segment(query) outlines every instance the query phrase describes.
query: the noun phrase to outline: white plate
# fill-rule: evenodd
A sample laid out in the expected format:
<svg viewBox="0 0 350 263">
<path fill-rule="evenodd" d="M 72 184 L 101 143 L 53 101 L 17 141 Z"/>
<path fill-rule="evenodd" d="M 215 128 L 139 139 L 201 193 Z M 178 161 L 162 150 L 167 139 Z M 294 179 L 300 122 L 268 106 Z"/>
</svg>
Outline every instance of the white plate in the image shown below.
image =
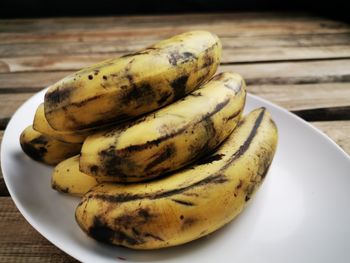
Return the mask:
<svg viewBox="0 0 350 263">
<path fill-rule="evenodd" d="M 94 241 L 85 235 L 79 228 L 74 219 L 74 210 L 80 199 L 60 194 L 50 188 L 50 175 L 52 168 L 31 160 L 20 150 L 19 137 L 22 130 L 31 123 L 37 106 L 43 101 L 44 90 L 23 104 L 13 116 L 4 134 L 1 152 L 1 159 L 3 174 L 8 189 L 16 205 L 25 218 L 34 228 L 55 245 L 78 260 L 85 262 L 116 262 L 125 260 L 133 262 L 236 262 L 279 262 L 350 262 L 350 158 L 330 139 L 310 125 L 281 108 L 252 95 L 248 95 L 246 112 L 256 107 L 265 106 L 271 113 L 279 129 L 279 143 L 277 152 L 269 173 L 263 185 L 244 212 L 235 220 L 227 226 L 206 238 L 178 247 L 154 251 L 135 251 L 124 248 L 105 245 Z"/>
</svg>

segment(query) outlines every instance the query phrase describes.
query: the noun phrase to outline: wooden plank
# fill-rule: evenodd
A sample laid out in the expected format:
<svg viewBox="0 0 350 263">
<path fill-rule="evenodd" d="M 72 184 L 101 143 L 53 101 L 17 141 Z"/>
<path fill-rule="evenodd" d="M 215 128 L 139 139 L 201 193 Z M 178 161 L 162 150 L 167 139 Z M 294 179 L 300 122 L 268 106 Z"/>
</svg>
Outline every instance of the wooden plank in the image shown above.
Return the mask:
<svg viewBox="0 0 350 263">
<path fill-rule="evenodd" d="M 350 80 L 350 59 L 340 60 L 303 61 L 293 62 L 260 63 L 236 65 L 227 65 L 219 68 L 219 72 L 226 71 L 231 71 L 240 73 L 246 80 L 248 84 L 262 85 L 263 84 L 304 84 L 309 83 L 332 82 L 342 82 Z"/>
<path fill-rule="evenodd" d="M 5 20 L 0 20 L 0 42 L 5 43 L 40 41 L 63 39 L 68 40 L 76 40 L 109 39 L 126 38 L 138 36 L 149 37 L 154 36 L 165 37 L 188 30 L 202 30 L 204 29 L 215 32 L 221 36 L 235 36 L 240 35 L 249 36 L 254 35 L 289 34 L 309 34 L 314 32 L 323 33 L 336 33 L 349 32 L 350 26 L 345 23 L 303 14 L 287 13 L 283 14 L 271 13 L 229 13 L 225 14 L 189 14 L 158 16 L 126 16 L 86 18 L 61 18 L 39 19 Z"/>
<path fill-rule="evenodd" d="M 325 83 L 290 85 L 273 85 L 269 84 L 261 85 L 248 85 L 247 90 L 251 93 L 259 96 L 283 107 L 289 110 L 304 110 L 316 108 L 340 106 L 350 106 L 350 82 L 345 82 L 343 83 Z"/>
<path fill-rule="evenodd" d="M 350 81 L 350 59 L 336 59 L 334 60 L 306 61 L 283 62 L 263 63 L 224 65 L 219 68 L 218 72 L 227 71 L 237 72 L 243 75 L 249 85 L 275 84 L 301 84 L 310 83 L 341 82 Z M 9 73 L 4 73 L 0 74 L 0 93 L 7 92 L 16 92 L 15 89 L 20 89 L 20 92 L 26 92 L 27 87 L 31 91 L 36 91 L 52 84 L 65 76 L 75 71 L 50 71 L 48 72 L 31 72 Z"/>
<path fill-rule="evenodd" d="M 74 259 L 63 252 L 53 245 L 42 236 L 33 228 L 29 225 L 17 209 L 10 197 L 0 197 L 0 262 L 5 262 L 9 263 L 16 262 L 44 262 L 42 263 L 51 262 L 57 263 L 74 262 L 79 262 Z"/>
<path fill-rule="evenodd" d="M 304 59 L 302 60 L 336 58 L 350 58 L 350 45 L 341 45 L 343 46 L 309 47 L 268 47 L 227 49 L 223 49 L 222 63 L 227 64 L 232 64 L 246 62 L 258 62 L 273 61 L 288 60 L 290 61 Z M 0 58 L 0 73 L 17 72 L 45 71 L 68 70 L 76 70 L 107 59 L 116 58 L 130 52 L 119 52 L 96 54 L 60 55 L 46 55 L 15 57 L 6 57 Z"/>
<path fill-rule="evenodd" d="M 6 186 L 2 175 L 1 164 L 0 162 L 0 196 L 8 196 L 9 194 L 9 193 Z M 4 131 L 0 131 L 0 147 L 1 149 L 1 144 L 3 136 Z"/>
<path fill-rule="evenodd" d="M 0 94 L 5 92 L 8 93 L 17 93 L 16 89 L 21 90 L 18 92 L 31 92 L 40 90 L 50 85 L 69 74 L 73 73 L 73 71 L 56 71 L 52 72 L 35 72 L 13 73 L 6 73 L 0 74 Z"/>
<path fill-rule="evenodd" d="M 134 38 L 128 39 L 107 40 L 99 39 L 96 41 L 81 41 L 77 40 L 61 42 L 59 41 L 42 41 L 26 43 L 10 43 L 8 44 L 0 42 L 0 57 L 15 57 L 28 56 L 51 55 L 104 54 L 102 53 L 122 53 L 133 52 L 142 48 L 153 44 L 162 39 L 161 37 L 157 36 L 153 38 L 139 37 L 135 36 Z M 277 48 L 306 47 L 315 49 L 336 46 L 349 46 L 350 37 L 350 33 L 346 33 L 324 34 L 315 32 L 311 34 L 298 34 L 296 35 L 284 34 L 264 36 L 244 36 L 220 37 L 224 50 L 235 50 L 259 48 Z M 228 56 L 224 54 L 223 57 Z"/>
<path fill-rule="evenodd" d="M 41 43 L 0 44 L 0 72 L 38 71 L 55 70 L 74 70 L 105 59 L 118 56 L 135 51 L 152 44 L 157 40 L 140 39 L 129 41 L 118 41 L 76 42 L 67 42 L 63 43 L 55 42 Z M 339 58 L 350 57 L 350 33 L 345 34 L 325 34 L 303 35 L 293 36 L 289 35 L 267 36 L 222 38 L 223 48 L 222 63 L 228 63 L 285 60 L 308 59 L 333 58 Z"/>
<path fill-rule="evenodd" d="M 11 117 L 18 107 L 22 104 L 34 94 L 32 93 L 20 93 L 16 94 L 1 94 L 0 97 L 1 112 L 0 113 L 0 119 L 9 118 Z"/>
<path fill-rule="evenodd" d="M 322 131 L 338 144 L 349 156 L 350 154 L 350 138 L 349 140 L 350 132 L 350 121 L 326 121 L 322 122 L 312 122 L 311 124 L 313 125 Z"/>
</svg>

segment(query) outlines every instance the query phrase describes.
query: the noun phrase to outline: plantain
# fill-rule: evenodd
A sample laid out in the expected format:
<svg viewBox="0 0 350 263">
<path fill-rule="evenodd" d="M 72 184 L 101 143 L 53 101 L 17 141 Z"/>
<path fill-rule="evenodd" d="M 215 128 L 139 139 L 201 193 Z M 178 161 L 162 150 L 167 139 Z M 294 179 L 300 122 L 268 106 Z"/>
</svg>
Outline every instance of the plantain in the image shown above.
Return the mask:
<svg viewBox="0 0 350 263">
<path fill-rule="evenodd" d="M 20 144 L 23 150 L 28 156 L 37 161 L 50 165 L 55 165 L 63 160 L 75 155 L 79 153 L 81 149 L 81 144 L 65 143 L 44 135 L 34 130 L 31 125 L 24 129 L 20 136 Z"/>
<path fill-rule="evenodd" d="M 97 178 L 104 177 L 104 180 L 122 182 L 133 182 L 142 181 L 154 178 L 160 175 L 180 168 L 208 153 L 220 144 L 235 128 L 240 118 L 245 104 L 246 92 L 244 81 L 240 75 L 233 73 L 221 73 L 214 77 L 207 83 L 181 100 L 172 104 L 133 123 L 124 126 L 94 134 L 86 139 L 82 148 L 80 160 L 80 170 Z"/>
<path fill-rule="evenodd" d="M 214 75 L 219 64 L 221 55 L 221 43 L 217 36 L 209 32 L 203 31 L 194 31 L 178 35 L 135 53 L 126 55 L 115 59 L 110 59 L 83 69 L 64 78 L 51 86 L 45 96 L 44 105 L 46 118 L 52 128 L 58 130 L 78 130 L 96 126 L 113 121 L 124 121 L 154 110 L 176 101 L 192 91 Z"/>
<path fill-rule="evenodd" d="M 273 158 L 277 143 L 277 129 L 269 114 L 263 107 L 250 113 L 244 118 L 226 141 L 212 154 L 207 156 L 188 168 L 164 178 L 148 182 L 128 185 L 105 183 L 100 184 L 85 195 L 76 210 L 76 219 L 82 230 L 95 239 L 100 241 L 137 249 L 157 249 L 182 244 L 209 234 L 225 225 L 241 213 L 246 204 L 264 180 Z"/>
<path fill-rule="evenodd" d="M 43 103 L 38 106 L 38 107 L 35 114 L 33 122 L 33 129 L 45 135 L 50 137 L 64 142 L 73 143 L 83 143 L 86 137 L 96 131 L 95 129 L 89 129 L 74 131 L 58 131 L 52 128 L 47 121 L 45 117 L 44 107 Z"/>
<path fill-rule="evenodd" d="M 79 171 L 79 155 L 76 155 L 61 162 L 56 166 L 52 174 L 52 178 L 51 182 L 52 188 L 60 192 L 66 193 L 77 196 L 81 196 L 87 192 L 93 187 L 97 185 L 98 183 L 94 177 L 85 174 Z"/>
</svg>

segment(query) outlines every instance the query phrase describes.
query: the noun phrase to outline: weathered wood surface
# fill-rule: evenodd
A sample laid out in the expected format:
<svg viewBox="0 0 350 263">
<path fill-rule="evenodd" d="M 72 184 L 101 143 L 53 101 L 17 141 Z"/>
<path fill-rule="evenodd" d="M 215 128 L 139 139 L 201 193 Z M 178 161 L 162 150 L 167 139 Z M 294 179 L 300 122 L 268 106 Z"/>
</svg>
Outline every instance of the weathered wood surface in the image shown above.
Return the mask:
<svg viewBox="0 0 350 263">
<path fill-rule="evenodd" d="M 248 91 L 284 107 L 305 119 L 325 133 L 350 155 L 350 25 L 337 21 L 300 13 L 236 13 L 226 14 L 141 16 L 62 18 L 7 20 L 0 20 L 0 143 L 7 123 L 17 108 L 32 95 L 78 69 L 104 59 L 115 57 L 140 49 L 166 37 L 189 30 L 209 30 L 219 35 L 222 41 L 224 50 L 220 71 L 234 71 L 243 75 L 248 85 Z M 29 225 L 15 207 L 7 190 L 1 172 L 0 175 L 0 262 L 76 262 L 51 244 Z"/>
<path fill-rule="evenodd" d="M 17 209 L 10 197 L 0 197 L 0 262 L 12 263 L 25 262 L 40 262 L 44 263 L 51 262 L 57 263 L 76 262 L 75 260 L 58 249 L 43 237 L 29 225 Z"/>
</svg>

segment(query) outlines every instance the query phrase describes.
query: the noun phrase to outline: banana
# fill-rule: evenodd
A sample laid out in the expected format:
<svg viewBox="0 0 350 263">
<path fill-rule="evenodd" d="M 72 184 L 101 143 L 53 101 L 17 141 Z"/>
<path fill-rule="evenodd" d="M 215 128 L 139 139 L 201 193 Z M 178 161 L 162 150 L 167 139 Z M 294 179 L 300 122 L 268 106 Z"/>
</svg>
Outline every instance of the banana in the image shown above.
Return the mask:
<svg viewBox="0 0 350 263">
<path fill-rule="evenodd" d="M 76 155 L 61 162 L 56 166 L 52 174 L 52 178 L 51 182 L 52 188 L 56 190 L 64 193 L 68 193 L 72 195 L 78 196 L 82 196 L 87 192 L 93 187 L 97 185 L 98 183 L 94 177 L 85 174 L 79 171 L 79 155 Z"/>
<path fill-rule="evenodd" d="M 176 170 L 206 154 L 215 148 L 231 133 L 238 123 L 245 104 L 246 92 L 244 81 L 240 75 L 233 73 L 221 73 L 212 78 L 208 83 L 184 98 L 158 111 L 125 126 L 101 132 L 88 137 L 84 142 L 81 153 L 80 162 L 80 171 L 100 178 L 103 175 L 108 181 L 125 182 L 134 182 L 148 180 L 170 171 Z"/>
<path fill-rule="evenodd" d="M 89 129 L 74 131 L 58 131 L 52 128 L 47 121 L 45 117 L 44 107 L 43 103 L 38 106 L 38 107 L 35 114 L 33 122 L 33 129 L 45 135 L 50 137 L 64 142 L 73 143 L 82 143 L 88 135 L 90 135 L 97 130 L 93 129 Z"/>
<path fill-rule="evenodd" d="M 214 75 L 219 64 L 221 55 L 221 43 L 217 36 L 209 32 L 203 31 L 194 31 L 178 35 L 158 43 L 141 51 L 114 59 L 110 59 L 86 68 L 64 78 L 50 87 L 45 96 L 44 105 L 46 118 L 52 128 L 58 130 L 78 130 L 96 126 L 113 121 L 124 121 L 154 110 L 171 103 L 189 93 Z"/>
<path fill-rule="evenodd" d="M 226 141 L 212 154 L 186 169 L 167 177 L 149 182 L 128 185 L 105 183 L 98 185 L 85 195 L 76 210 L 76 220 L 82 230 L 95 239 L 100 241 L 137 249 L 155 249 L 182 244 L 209 234 L 228 223 L 240 213 L 264 179 L 274 156 L 278 138 L 277 129 L 269 114 L 263 107 L 250 113 L 244 118 Z"/>
<path fill-rule="evenodd" d="M 81 149 L 81 144 L 75 144 L 62 142 L 54 139 L 50 137 L 44 135 L 34 130 L 31 125 L 24 129 L 20 136 L 20 144 L 23 150 L 28 156 L 37 161 L 50 165 L 55 165 L 63 160 L 75 155 L 79 153 Z"/>
</svg>

